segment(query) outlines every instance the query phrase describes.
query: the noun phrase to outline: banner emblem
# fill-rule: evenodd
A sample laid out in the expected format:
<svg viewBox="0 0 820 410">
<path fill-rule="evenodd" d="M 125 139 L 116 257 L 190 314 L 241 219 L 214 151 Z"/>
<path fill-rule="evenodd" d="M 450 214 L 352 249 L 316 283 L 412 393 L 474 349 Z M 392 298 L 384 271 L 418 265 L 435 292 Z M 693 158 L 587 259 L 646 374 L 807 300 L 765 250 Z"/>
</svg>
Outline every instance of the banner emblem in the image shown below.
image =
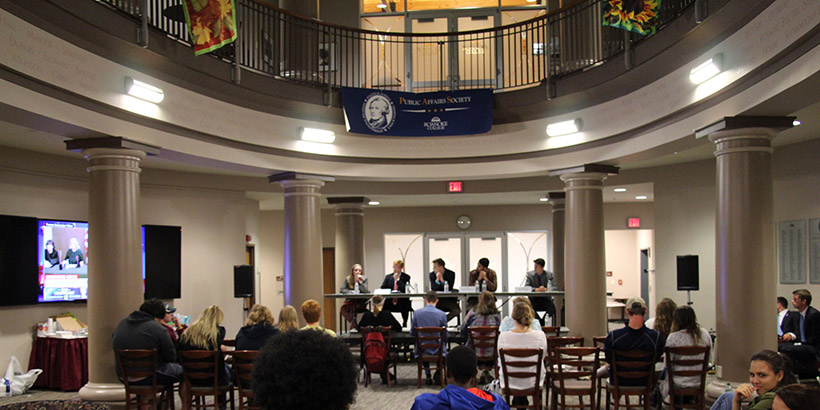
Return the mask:
<svg viewBox="0 0 820 410">
<path fill-rule="evenodd" d="M 395 108 L 393 102 L 386 94 L 377 91 L 370 94 L 365 98 L 365 102 L 362 106 L 362 117 L 367 127 L 375 133 L 383 133 L 391 128 L 395 121 Z"/>
</svg>

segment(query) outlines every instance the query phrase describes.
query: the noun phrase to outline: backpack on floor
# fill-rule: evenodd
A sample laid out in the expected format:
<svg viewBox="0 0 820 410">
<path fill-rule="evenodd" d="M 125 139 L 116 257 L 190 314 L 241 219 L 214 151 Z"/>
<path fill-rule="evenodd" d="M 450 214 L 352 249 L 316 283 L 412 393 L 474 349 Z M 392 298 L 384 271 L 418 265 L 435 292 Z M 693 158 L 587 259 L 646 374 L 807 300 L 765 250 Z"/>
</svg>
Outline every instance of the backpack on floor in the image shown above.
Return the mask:
<svg viewBox="0 0 820 410">
<path fill-rule="evenodd" d="M 366 337 L 364 347 L 364 363 L 368 372 L 373 373 L 379 373 L 383 371 L 387 355 L 388 349 L 382 333 L 379 331 L 370 331 Z"/>
</svg>

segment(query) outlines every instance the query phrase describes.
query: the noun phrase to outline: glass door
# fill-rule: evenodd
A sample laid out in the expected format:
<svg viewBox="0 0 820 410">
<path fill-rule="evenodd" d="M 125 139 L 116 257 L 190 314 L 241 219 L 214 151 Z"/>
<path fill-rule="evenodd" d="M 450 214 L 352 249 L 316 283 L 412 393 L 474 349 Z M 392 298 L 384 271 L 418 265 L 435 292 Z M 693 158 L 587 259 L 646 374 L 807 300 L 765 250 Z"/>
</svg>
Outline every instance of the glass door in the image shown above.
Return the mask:
<svg viewBox="0 0 820 410">
<path fill-rule="evenodd" d="M 465 271 L 466 265 L 463 259 L 464 252 L 463 247 L 464 245 L 463 234 L 453 234 L 442 233 L 438 234 L 427 234 L 425 240 L 425 248 L 424 248 L 426 271 L 424 281 L 426 290 L 430 290 L 430 281 L 429 274 L 432 270 L 432 261 L 436 259 L 441 258 L 445 263 L 445 268 L 455 272 L 454 286 L 456 289 L 466 282 L 465 275 Z"/>
</svg>

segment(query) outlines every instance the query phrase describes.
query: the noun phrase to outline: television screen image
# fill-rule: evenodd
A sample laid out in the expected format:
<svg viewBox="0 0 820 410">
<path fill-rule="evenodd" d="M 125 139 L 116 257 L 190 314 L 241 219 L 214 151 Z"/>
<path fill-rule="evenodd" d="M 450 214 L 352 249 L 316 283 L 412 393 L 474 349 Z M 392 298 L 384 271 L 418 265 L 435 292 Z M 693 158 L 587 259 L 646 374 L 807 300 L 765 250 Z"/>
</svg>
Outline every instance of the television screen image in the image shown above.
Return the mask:
<svg viewBox="0 0 820 410">
<path fill-rule="evenodd" d="M 84 222 L 45 220 L 39 220 L 38 225 L 39 282 L 41 291 L 37 302 L 60 302 L 87 299 L 88 287 L 88 265 L 89 261 L 88 246 L 88 223 Z"/>
</svg>

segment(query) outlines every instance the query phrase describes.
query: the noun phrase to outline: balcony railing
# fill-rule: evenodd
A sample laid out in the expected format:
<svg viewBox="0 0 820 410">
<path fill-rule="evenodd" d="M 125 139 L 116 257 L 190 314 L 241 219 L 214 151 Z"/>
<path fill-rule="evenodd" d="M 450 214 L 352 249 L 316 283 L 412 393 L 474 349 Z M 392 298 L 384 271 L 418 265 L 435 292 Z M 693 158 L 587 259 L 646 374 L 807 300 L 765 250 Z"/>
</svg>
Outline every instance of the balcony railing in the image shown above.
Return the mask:
<svg viewBox="0 0 820 410">
<path fill-rule="evenodd" d="M 400 33 L 355 29 L 303 18 L 252 0 L 236 0 L 239 34 L 236 43 L 211 54 L 245 69 L 282 80 L 336 87 L 358 87 L 391 89 L 417 92 L 424 91 L 481 88 L 509 90 L 537 85 L 547 78 L 558 77 L 594 66 L 622 52 L 645 37 L 601 25 L 601 0 L 580 0 L 569 6 L 520 23 L 481 30 L 449 33 Z M 185 44 L 190 44 L 188 31 L 182 17 L 181 0 L 97 0 L 98 2 L 128 15 L 137 21 L 141 19 L 140 4 L 147 4 L 146 15 L 150 26 Z M 663 0 L 660 16 L 660 29 L 694 4 L 696 0 Z"/>
</svg>

